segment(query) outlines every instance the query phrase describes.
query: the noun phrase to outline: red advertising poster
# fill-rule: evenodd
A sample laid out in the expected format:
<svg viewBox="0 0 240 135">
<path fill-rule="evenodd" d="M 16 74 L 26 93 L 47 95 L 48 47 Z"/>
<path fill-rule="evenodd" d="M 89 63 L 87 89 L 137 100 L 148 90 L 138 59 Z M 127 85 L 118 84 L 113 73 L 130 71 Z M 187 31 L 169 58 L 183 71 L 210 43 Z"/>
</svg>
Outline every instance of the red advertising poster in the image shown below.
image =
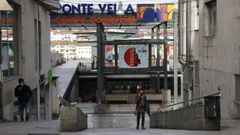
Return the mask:
<svg viewBox="0 0 240 135">
<path fill-rule="evenodd" d="M 147 68 L 148 66 L 148 47 L 145 45 L 133 45 L 131 46 L 119 46 L 119 68 Z"/>
</svg>

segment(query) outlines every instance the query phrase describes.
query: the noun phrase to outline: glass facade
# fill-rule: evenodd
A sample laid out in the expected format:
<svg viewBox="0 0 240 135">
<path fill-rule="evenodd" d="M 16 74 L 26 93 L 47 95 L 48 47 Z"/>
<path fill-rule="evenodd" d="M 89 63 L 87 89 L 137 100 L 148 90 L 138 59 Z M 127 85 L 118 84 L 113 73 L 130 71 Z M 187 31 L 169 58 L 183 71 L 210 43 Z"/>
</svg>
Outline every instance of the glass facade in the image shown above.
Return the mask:
<svg viewBox="0 0 240 135">
<path fill-rule="evenodd" d="M 13 76 L 17 75 L 17 47 L 16 36 L 15 36 L 17 31 L 16 18 L 16 14 L 15 9 L 13 8 L 14 10 L 12 11 L 0 11 L 0 21 L 1 39 L 1 61 L 1 65 L 3 80 L 5 80 Z"/>
</svg>

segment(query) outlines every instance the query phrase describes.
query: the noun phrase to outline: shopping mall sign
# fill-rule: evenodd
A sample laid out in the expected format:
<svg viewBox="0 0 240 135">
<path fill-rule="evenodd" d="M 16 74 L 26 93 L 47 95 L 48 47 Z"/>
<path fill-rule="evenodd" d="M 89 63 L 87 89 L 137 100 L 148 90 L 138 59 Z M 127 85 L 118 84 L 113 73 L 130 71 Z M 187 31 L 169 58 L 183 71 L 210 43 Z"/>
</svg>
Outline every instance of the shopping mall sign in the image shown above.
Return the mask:
<svg viewBox="0 0 240 135">
<path fill-rule="evenodd" d="M 147 23 L 148 22 L 164 22 L 173 20 L 175 15 L 174 9 L 174 5 L 172 4 L 137 4 L 136 9 L 133 8 L 131 4 L 130 4 L 124 9 L 123 10 L 123 14 L 125 15 L 117 16 L 112 16 L 118 13 L 116 4 L 96 4 L 98 5 L 90 4 L 62 4 L 59 13 L 63 13 L 65 15 L 64 17 L 56 16 L 55 21 L 55 23 L 60 24 L 70 24 L 79 23 L 83 24 L 88 23 L 126 23 L 143 22 Z M 99 17 L 95 14 L 100 14 L 111 15 L 111 17 L 106 16 L 104 17 Z M 74 17 L 68 17 L 68 15 L 74 15 Z M 81 17 L 75 16 L 77 15 L 82 15 Z M 87 15 L 88 17 L 85 16 Z"/>
</svg>

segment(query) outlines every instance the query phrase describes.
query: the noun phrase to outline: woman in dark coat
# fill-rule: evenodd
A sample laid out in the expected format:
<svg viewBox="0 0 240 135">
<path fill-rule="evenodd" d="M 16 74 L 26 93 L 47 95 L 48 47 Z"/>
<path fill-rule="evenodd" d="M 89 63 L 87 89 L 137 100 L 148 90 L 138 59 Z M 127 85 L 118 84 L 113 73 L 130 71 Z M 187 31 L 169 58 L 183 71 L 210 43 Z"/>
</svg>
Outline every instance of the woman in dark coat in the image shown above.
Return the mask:
<svg viewBox="0 0 240 135">
<path fill-rule="evenodd" d="M 140 118 L 140 116 L 142 120 L 141 125 L 143 130 L 145 129 L 144 125 L 145 121 L 145 112 L 147 100 L 145 94 L 144 96 L 143 91 L 139 91 L 141 92 L 136 96 L 136 109 L 137 121 L 137 125 L 136 129 L 139 129 Z"/>
</svg>

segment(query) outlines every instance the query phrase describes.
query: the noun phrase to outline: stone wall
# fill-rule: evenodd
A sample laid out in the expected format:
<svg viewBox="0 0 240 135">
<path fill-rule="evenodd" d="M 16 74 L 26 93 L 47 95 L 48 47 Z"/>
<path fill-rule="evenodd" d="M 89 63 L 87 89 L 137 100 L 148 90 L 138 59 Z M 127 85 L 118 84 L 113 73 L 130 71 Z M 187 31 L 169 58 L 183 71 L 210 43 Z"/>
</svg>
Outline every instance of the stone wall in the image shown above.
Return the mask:
<svg viewBox="0 0 240 135">
<path fill-rule="evenodd" d="M 74 106 L 62 106 L 60 110 L 60 130 L 63 131 L 80 131 L 86 129 L 87 129 L 87 115 L 84 114 L 78 107 Z"/>
<path fill-rule="evenodd" d="M 219 130 L 220 128 L 220 119 L 210 119 L 206 118 L 205 111 L 205 106 L 203 105 L 202 105 L 195 107 L 191 107 L 183 109 L 173 111 L 163 112 L 157 113 L 150 116 L 150 128 L 158 128 L 177 129 L 198 130 Z"/>
</svg>

